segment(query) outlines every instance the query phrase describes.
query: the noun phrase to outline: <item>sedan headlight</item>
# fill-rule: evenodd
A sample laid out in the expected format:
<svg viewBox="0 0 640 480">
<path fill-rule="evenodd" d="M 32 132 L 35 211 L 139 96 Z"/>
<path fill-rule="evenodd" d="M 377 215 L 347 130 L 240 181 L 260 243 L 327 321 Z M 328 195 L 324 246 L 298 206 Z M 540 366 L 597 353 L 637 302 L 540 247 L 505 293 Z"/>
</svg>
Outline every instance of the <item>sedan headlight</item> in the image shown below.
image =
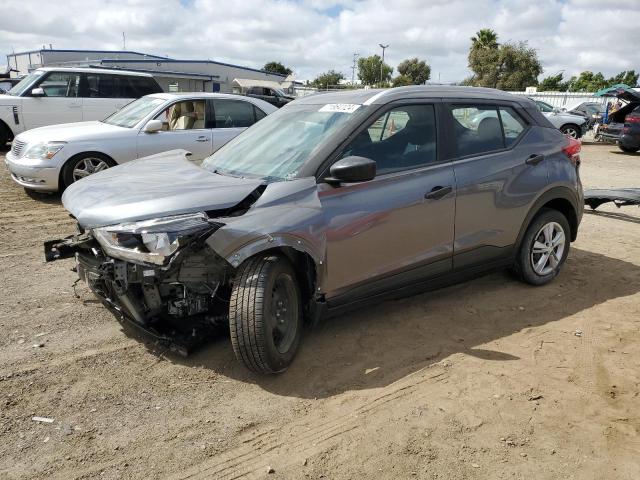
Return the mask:
<svg viewBox="0 0 640 480">
<path fill-rule="evenodd" d="M 167 259 L 197 234 L 207 229 L 215 228 L 219 225 L 210 222 L 208 217 L 203 213 L 174 216 L 97 228 L 92 231 L 93 235 L 103 248 L 107 255 L 136 263 L 150 263 L 158 265 L 164 265 Z"/>
<path fill-rule="evenodd" d="M 23 156 L 30 159 L 50 159 L 58 152 L 63 148 L 66 142 L 40 142 L 28 146 Z"/>
</svg>

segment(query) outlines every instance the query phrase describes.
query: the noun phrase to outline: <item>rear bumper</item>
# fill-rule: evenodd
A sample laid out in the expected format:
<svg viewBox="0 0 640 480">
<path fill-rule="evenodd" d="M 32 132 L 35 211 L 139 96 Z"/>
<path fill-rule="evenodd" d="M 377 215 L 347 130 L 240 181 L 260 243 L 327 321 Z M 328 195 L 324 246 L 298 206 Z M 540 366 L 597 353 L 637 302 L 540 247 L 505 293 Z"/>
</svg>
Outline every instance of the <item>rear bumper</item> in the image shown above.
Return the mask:
<svg viewBox="0 0 640 480">
<path fill-rule="evenodd" d="M 636 148 L 640 147 L 640 134 L 622 134 L 618 139 L 618 143 L 622 146 L 628 148 Z"/>
<path fill-rule="evenodd" d="M 33 161 L 22 159 L 15 159 L 11 152 L 8 152 L 5 157 L 5 163 L 11 175 L 12 180 L 19 185 L 26 188 L 41 191 L 56 192 L 59 188 L 59 174 L 60 170 L 58 166 L 42 166 L 40 161 Z"/>
</svg>

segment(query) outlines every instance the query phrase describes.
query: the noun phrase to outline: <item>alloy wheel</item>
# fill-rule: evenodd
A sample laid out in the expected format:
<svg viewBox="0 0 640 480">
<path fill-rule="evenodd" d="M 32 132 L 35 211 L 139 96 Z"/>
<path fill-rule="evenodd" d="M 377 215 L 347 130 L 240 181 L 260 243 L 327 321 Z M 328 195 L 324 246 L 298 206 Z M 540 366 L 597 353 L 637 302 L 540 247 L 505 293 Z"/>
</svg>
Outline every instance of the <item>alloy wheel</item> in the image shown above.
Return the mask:
<svg viewBox="0 0 640 480">
<path fill-rule="evenodd" d="M 555 222 L 551 222 L 544 225 L 535 236 L 531 249 L 530 258 L 532 267 L 535 273 L 541 276 L 546 276 L 553 272 L 559 265 L 564 253 L 566 241 L 565 233 L 561 225 Z"/>
<path fill-rule="evenodd" d="M 73 180 L 77 181 L 92 174 L 109 168 L 109 166 L 103 159 L 91 157 L 87 157 L 80 160 L 75 166 L 73 170 Z"/>
</svg>

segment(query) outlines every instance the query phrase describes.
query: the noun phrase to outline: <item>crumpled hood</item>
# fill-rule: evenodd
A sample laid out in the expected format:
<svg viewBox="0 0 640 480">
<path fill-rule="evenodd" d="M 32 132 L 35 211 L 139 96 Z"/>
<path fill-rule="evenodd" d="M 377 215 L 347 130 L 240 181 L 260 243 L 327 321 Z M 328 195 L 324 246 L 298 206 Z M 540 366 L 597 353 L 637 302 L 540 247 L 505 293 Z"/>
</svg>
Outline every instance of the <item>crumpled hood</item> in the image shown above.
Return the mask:
<svg viewBox="0 0 640 480">
<path fill-rule="evenodd" d="M 264 182 L 260 179 L 245 179 L 214 174 L 189 161 L 185 150 L 174 150 L 136 160 L 92 175 L 72 184 L 62 196 L 62 204 L 78 221 L 84 229 L 133 221 L 201 211 L 225 209 L 233 207 L 239 203 Z"/>
<path fill-rule="evenodd" d="M 80 122 L 46 126 L 28 130 L 18 135 L 18 140 L 29 143 L 52 141 L 63 141 L 88 140 L 129 133 L 130 129 L 108 124 L 98 121 L 88 121 L 84 122 Z"/>
</svg>

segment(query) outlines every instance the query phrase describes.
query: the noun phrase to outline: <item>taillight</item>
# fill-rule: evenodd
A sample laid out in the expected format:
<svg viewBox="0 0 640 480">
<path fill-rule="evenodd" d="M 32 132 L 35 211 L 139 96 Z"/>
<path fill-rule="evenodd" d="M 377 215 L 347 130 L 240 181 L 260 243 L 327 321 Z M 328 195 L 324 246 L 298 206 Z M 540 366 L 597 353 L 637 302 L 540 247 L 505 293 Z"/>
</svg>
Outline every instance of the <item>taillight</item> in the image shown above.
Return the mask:
<svg viewBox="0 0 640 480">
<path fill-rule="evenodd" d="M 569 160 L 574 166 L 579 166 L 580 162 L 581 141 L 574 138 L 568 137 L 569 142 L 562 150 L 567 156 Z"/>
<path fill-rule="evenodd" d="M 628 123 L 640 123 L 640 116 L 633 115 L 629 115 L 625 118 L 625 122 Z"/>
</svg>

